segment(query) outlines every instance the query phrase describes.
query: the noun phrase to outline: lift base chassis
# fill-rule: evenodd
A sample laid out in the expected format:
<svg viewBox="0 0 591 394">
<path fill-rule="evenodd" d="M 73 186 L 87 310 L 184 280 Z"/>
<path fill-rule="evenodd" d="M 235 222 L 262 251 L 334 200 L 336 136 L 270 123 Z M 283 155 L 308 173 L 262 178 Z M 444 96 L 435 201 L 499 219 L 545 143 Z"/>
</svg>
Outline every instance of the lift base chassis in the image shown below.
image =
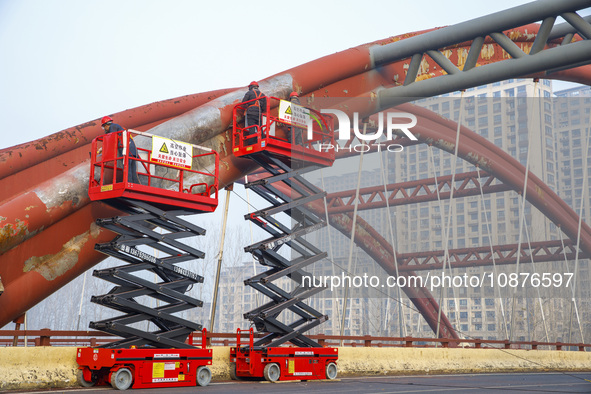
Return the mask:
<svg viewBox="0 0 591 394">
<path fill-rule="evenodd" d="M 133 388 L 153 388 L 184 387 L 208 384 L 209 380 L 205 382 L 199 380 L 199 373 L 202 368 L 212 364 L 212 350 L 199 348 L 190 349 L 112 349 L 87 347 L 77 349 L 77 360 L 79 367 L 79 379 L 83 379 L 83 385 L 112 385 L 118 371 L 125 368 L 131 372 L 132 384 L 127 385 Z M 207 369 L 204 376 L 211 378 L 211 372 Z M 124 390 L 129 387 L 113 387 Z M 115 386 L 119 385 L 115 381 Z"/>
<path fill-rule="evenodd" d="M 263 378 L 271 381 L 308 380 L 336 379 L 336 364 L 338 357 L 338 348 L 325 348 L 311 347 L 307 348 L 295 347 L 272 347 L 266 348 L 232 347 L 230 353 L 231 367 L 236 379 L 245 378 Z M 266 367 L 270 364 L 276 364 L 278 368 L 273 377 L 273 373 L 265 372 Z"/>
</svg>

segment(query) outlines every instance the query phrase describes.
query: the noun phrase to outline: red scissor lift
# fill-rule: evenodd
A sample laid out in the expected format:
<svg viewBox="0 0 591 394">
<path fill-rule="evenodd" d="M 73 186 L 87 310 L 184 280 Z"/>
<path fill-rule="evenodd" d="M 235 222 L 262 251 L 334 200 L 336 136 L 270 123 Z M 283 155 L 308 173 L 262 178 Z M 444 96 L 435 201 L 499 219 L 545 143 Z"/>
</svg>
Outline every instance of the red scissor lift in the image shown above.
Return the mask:
<svg viewBox="0 0 591 394">
<path fill-rule="evenodd" d="M 217 152 L 210 149 L 130 130 L 98 136 L 92 143 L 89 195 L 92 201 L 101 201 L 128 214 L 99 220 L 96 224 L 118 234 L 111 242 L 95 245 L 96 250 L 124 261 L 126 265 L 94 271 L 93 275 L 116 285 L 107 294 L 92 297 L 91 301 L 123 313 L 118 316 L 90 323 L 90 327 L 124 338 L 98 347 L 79 348 L 77 352 L 78 380 L 85 387 L 110 384 L 116 389 L 171 387 L 207 385 L 211 379 L 212 350 L 206 348 L 206 332 L 201 325 L 181 317 L 176 313 L 204 305 L 202 301 L 185 294 L 195 284 L 203 282 L 203 277 L 177 265 L 184 262 L 205 257 L 202 252 L 180 241 L 189 237 L 203 235 L 205 230 L 180 217 L 216 210 L 218 202 L 218 180 L 219 158 Z M 192 339 L 192 332 L 202 330 L 201 347 L 194 347 Z M 148 277 L 157 277 L 160 282 L 152 283 L 136 273 L 149 271 Z M 199 163 L 199 167 L 209 170 L 192 170 L 193 163 Z"/>
<path fill-rule="evenodd" d="M 304 235 L 326 226 L 325 220 L 308 209 L 306 205 L 324 197 L 325 193 L 306 180 L 302 175 L 315 169 L 332 165 L 335 159 L 333 119 L 312 109 L 292 106 L 275 97 L 267 97 L 266 106 L 262 107 L 260 125 L 245 125 L 245 111 L 255 100 L 236 105 L 233 114 L 233 151 L 235 156 L 249 158 L 261 166 L 266 172 L 245 185 L 271 204 L 269 208 L 248 214 L 245 218 L 271 234 L 269 238 L 246 247 L 245 251 L 252 253 L 260 264 L 270 268 L 266 271 L 246 280 L 245 284 L 264 294 L 269 301 L 244 315 L 257 330 L 257 339 L 253 328 L 246 330 L 237 329 L 237 346 L 231 348 L 231 379 L 252 378 L 264 378 L 269 381 L 335 379 L 337 375 L 338 348 L 324 347 L 303 334 L 329 318 L 303 301 L 324 289 L 299 287 L 306 267 L 326 257 L 326 254 L 304 239 Z M 287 277 L 296 283 L 290 292 L 274 282 Z M 284 116 L 286 112 L 303 114 L 297 124 Z M 275 219 L 272 215 L 284 213 L 290 217 L 290 225 Z M 283 247 L 291 248 L 291 260 L 278 250 Z M 247 344 L 241 344 L 241 335 L 246 331 L 250 337 Z M 281 322 L 288 315 L 281 315 L 283 311 L 292 312 L 291 322 Z M 311 136 L 307 131 L 306 123 L 311 124 Z M 298 142 L 296 136 L 299 132 L 304 139 Z"/>
</svg>

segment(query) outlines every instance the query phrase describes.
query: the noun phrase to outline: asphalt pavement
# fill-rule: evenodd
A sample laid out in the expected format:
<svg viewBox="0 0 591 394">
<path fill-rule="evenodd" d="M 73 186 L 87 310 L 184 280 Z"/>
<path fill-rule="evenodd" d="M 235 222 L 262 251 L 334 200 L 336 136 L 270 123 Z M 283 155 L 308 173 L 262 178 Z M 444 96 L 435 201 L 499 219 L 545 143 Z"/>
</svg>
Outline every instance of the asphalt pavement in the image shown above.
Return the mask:
<svg viewBox="0 0 591 394">
<path fill-rule="evenodd" d="M 129 394 L 152 394 L 164 392 L 168 394 L 257 393 L 313 393 L 332 394 L 361 393 L 450 393 L 454 392 L 483 394 L 488 393 L 591 393 L 591 373 L 526 373 L 500 374 L 427 375 L 421 376 L 391 376 L 345 377 L 332 381 L 288 382 L 273 383 L 253 381 L 228 381 L 212 382 L 208 387 L 132 390 Z M 83 389 L 29 391 L 25 393 L 55 393 L 80 394 L 111 393 L 120 392 L 108 386 Z"/>
</svg>

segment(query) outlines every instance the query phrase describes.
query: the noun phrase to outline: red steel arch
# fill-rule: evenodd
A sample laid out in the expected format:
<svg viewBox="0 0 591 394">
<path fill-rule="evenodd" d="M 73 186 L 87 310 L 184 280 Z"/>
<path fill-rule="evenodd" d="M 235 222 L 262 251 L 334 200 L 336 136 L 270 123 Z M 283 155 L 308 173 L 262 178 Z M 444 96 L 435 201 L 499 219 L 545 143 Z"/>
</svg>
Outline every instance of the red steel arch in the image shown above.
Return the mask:
<svg viewBox="0 0 591 394">
<path fill-rule="evenodd" d="M 0 326 L 4 325 L 104 258 L 93 250 L 94 243 L 104 241 L 112 237 L 94 226 L 94 219 L 105 215 L 106 208 L 99 204 L 89 204 L 86 190 L 88 171 L 88 143 L 101 132 L 98 122 L 94 120 L 36 141 L 0 151 L 0 236 L 0 275 L 5 291 L 0 297 Z M 225 89 L 156 103 L 112 115 L 115 121 L 129 127 L 164 135 L 173 135 L 191 142 L 209 146 L 221 152 L 221 184 L 229 184 L 255 169 L 250 162 L 232 157 L 230 146 L 231 142 L 227 131 L 230 126 L 231 108 L 242 96 L 244 89 Z M 377 68 L 372 63 L 370 48 L 425 33 L 415 32 L 374 42 L 321 58 L 260 81 L 262 90 L 277 97 L 285 97 L 293 90 L 298 90 L 311 101 L 319 97 L 336 97 L 343 103 L 351 97 L 372 97 L 376 91 L 385 87 L 399 86 L 411 59 L 405 59 Z M 461 156 L 479 152 L 479 165 L 518 189 L 523 177 L 499 167 L 495 160 L 503 161 L 503 154 L 492 149 L 483 152 L 476 149 L 477 136 L 471 137 L 467 130 L 461 133 L 467 139 L 460 144 Z M 572 239 L 574 218 L 566 205 L 545 192 L 540 196 L 528 190 L 528 194 L 552 220 L 565 224 L 565 231 Z M 591 66 L 581 66 L 574 69 L 557 72 L 544 76 L 591 84 Z M 528 45 L 534 42 L 539 25 L 533 24 L 511 30 L 511 38 L 520 45 Z M 481 65 L 503 60 L 507 53 L 492 42 L 486 56 L 479 59 Z M 422 140 L 437 146 L 439 136 L 434 127 L 421 131 Z M 468 42 L 450 47 L 451 54 L 468 49 L 472 43 Z M 590 243 L 588 226 L 582 246 L 587 253 Z M 366 114 L 376 112 L 375 108 L 366 108 Z M 427 113 L 424 121 L 434 123 Z M 546 188 L 540 182 L 536 183 L 544 192 Z M 438 77 L 427 73 L 424 78 Z M 425 294 L 426 299 L 432 300 L 429 294 Z"/>
</svg>

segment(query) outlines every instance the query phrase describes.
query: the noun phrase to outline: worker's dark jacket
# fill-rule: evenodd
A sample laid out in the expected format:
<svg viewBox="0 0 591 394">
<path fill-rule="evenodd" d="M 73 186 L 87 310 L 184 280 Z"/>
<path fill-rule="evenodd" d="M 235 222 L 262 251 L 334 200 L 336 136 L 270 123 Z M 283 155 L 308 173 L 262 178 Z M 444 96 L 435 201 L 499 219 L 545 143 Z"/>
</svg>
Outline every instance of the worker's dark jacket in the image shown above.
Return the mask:
<svg viewBox="0 0 591 394">
<path fill-rule="evenodd" d="M 137 157 L 137 150 L 134 141 L 130 137 L 129 150 L 129 155 L 133 157 Z M 121 126 L 117 124 L 113 123 L 109 126 L 109 131 L 107 131 L 107 135 L 109 133 L 113 133 L 126 130 Z"/>
<path fill-rule="evenodd" d="M 255 99 L 259 99 L 259 100 L 252 102 L 247 109 L 246 113 L 251 114 L 258 115 L 264 113 L 266 109 L 266 103 L 267 103 L 265 95 L 256 88 L 252 88 L 245 95 L 242 101 L 243 102 L 249 101 Z"/>
</svg>

